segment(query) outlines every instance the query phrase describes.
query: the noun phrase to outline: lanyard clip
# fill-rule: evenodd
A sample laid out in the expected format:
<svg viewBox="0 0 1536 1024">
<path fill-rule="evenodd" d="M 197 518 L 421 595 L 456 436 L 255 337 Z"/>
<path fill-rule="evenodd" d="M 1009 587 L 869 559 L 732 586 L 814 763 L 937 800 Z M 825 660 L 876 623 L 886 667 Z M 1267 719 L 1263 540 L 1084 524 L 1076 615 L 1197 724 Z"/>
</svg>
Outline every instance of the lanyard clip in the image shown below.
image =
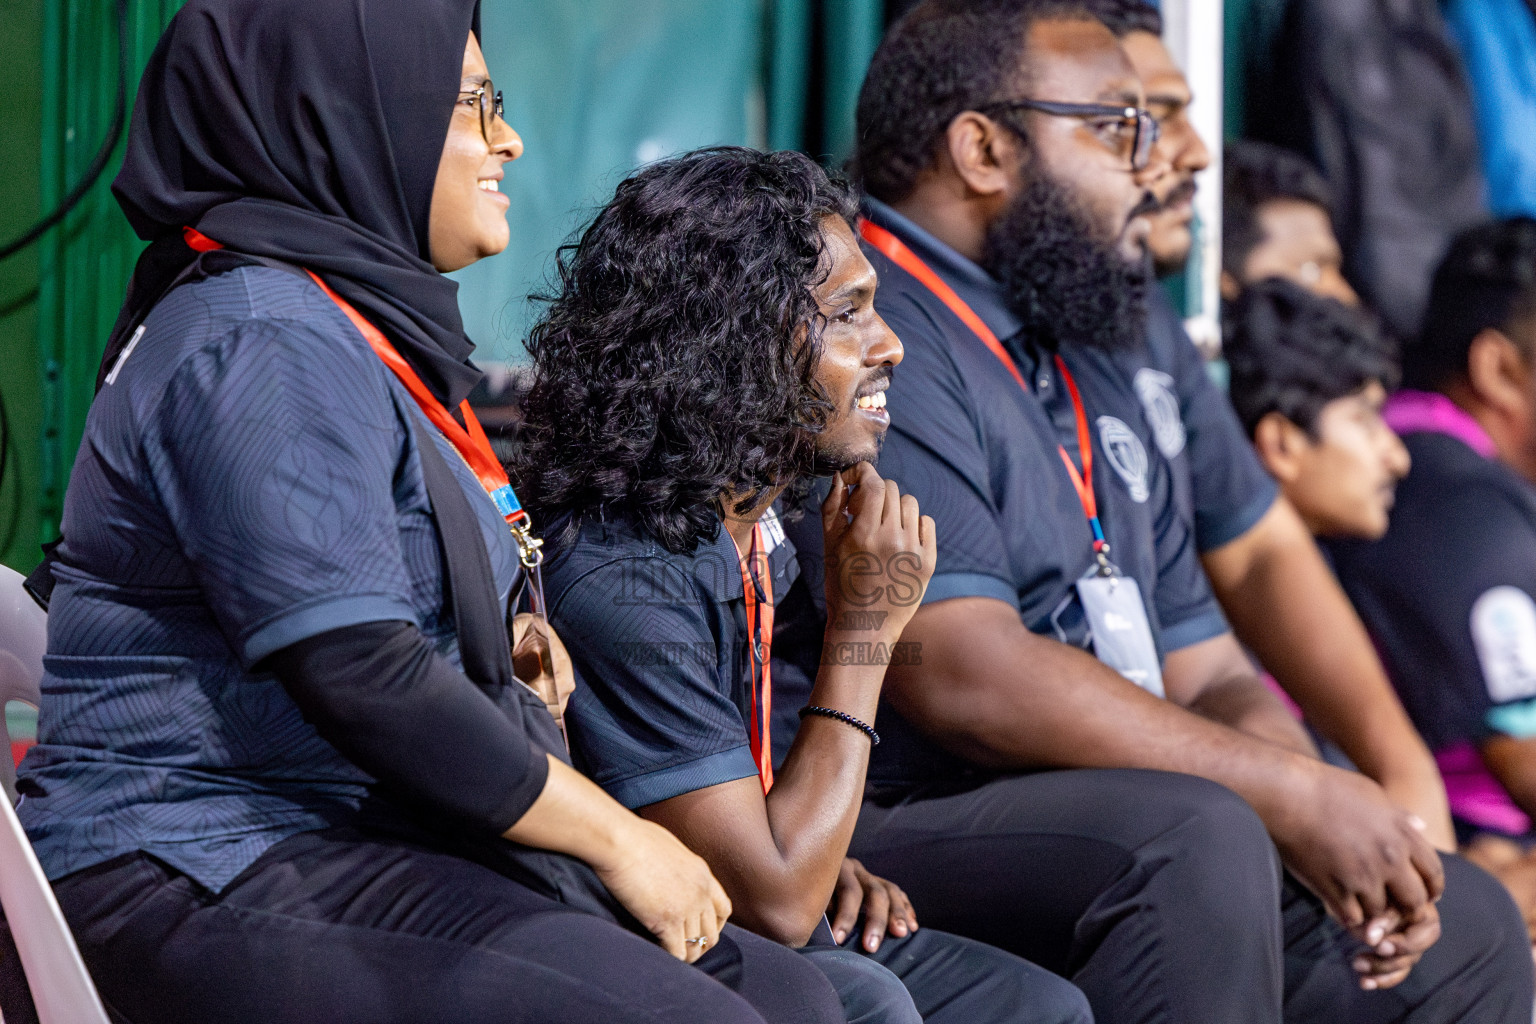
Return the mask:
<svg viewBox="0 0 1536 1024">
<path fill-rule="evenodd" d="M 1101 576 L 1112 578 L 1115 574 L 1115 569 L 1108 557 L 1111 549 L 1104 534 L 1101 523 L 1097 515 L 1092 515 L 1088 520 L 1094 537 L 1093 548 L 1098 564 L 1098 571 Z"/>
<path fill-rule="evenodd" d="M 544 543 L 542 539 L 533 535 L 526 517 L 508 524 L 517 545 L 521 565 L 527 570 L 531 570 L 541 565 L 544 557 L 542 549 Z"/>
<path fill-rule="evenodd" d="M 1097 541 L 1094 546 L 1096 559 L 1098 564 L 1098 574 L 1104 577 L 1111 578 L 1115 577 L 1115 569 L 1108 557 L 1110 550 L 1109 544 L 1104 541 Z"/>
</svg>

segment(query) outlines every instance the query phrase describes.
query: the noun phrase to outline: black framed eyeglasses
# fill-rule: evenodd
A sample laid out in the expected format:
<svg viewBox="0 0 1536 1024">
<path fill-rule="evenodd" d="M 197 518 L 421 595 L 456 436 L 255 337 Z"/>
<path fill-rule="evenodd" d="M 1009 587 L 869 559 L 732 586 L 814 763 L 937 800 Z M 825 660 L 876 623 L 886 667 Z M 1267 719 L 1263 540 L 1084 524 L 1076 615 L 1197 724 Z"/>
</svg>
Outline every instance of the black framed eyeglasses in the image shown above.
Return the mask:
<svg viewBox="0 0 1536 1024">
<path fill-rule="evenodd" d="M 1149 165 L 1153 150 L 1161 134 L 1161 125 L 1149 110 L 1135 106 L 1047 101 L 1032 99 L 1018 99 L 989 104 L 989 108 L 1028 109 L 1059 117 L 1068 117 L 1088 121 L 1097 119 L 1103 122 L 1100 135 L 1123 155 L 1128 156 L 1132 172 L 1140 172 Z"/>
<path fill-rule="evenodd" d="M 476 98 L 483 136 L 488 145 L 492 143 L 495 121 L 504 117 L 504 109 L 503 92 L 494 89 L 492 81 L 488 80 L 478 88 L 461 92 L 461 98 L 471 96 Z"/>
</svg>

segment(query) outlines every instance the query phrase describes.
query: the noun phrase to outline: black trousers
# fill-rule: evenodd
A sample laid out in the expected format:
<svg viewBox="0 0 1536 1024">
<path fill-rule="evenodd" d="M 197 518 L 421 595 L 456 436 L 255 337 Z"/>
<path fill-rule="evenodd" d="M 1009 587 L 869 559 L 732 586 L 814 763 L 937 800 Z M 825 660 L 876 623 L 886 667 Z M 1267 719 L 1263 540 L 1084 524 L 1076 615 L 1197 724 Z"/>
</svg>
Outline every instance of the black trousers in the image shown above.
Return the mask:
<svg viewBox="0 0 1536 1024">
<path fill-rule="evenodd" d="M 842 945 L 827 944 L 806 946 L 800 951 L 823 970 L 840 995 L 850 1024 L 1094 1024 L 1085 995 L 1067 980 L 995 947 L 924 926 L 904 938 L 887 937 L 875 953 L 861 951 L 862 920 Z"/>
<path fill-rule="evenodd" d="M 866 801 L 850 853 L 906 889 L 924 923 L 1006 949 L 1071 979 L 1086 993 L 1098 1024 L 1266 1024 L 1343 1021 L 1353 1024 L 1530 1024 L 1533 1001 L 1532 958 L 1523 923 L 1506 892 L 1491 877 L 1454 857 L 1445 858 L 1447 890 L 1439 905 L 1444 934 L 1402 985 L 1384 992 L 1361 992 L 1348 963 L 1358 948 L 1308 891 L 1284 873 L 1262 823 L 1247 804 L 1222 786 L 1191 776 L 1128 770 L 1097 770 L 1009 776 L 970 786 L 928 787 L 897 800 Z"/>
<path fill-rule="evenodd" d="M 298 834 L 272 848 L 219 895 L 213 894 L 154 858 L 130 854 L 60 879 L 54 889 L 99 989 L 115 1016 L 132 1024 L 394 1024 L 509 1024 L 841 1024 L 845 1015 L 826 976 L 797 952 L 728 925 L 719 943 L 692 967 L 674 959 L 652 942 L 600 916 L 573 910 L 471 860 L 400 840 L 343 828 Z"/>
</svg>

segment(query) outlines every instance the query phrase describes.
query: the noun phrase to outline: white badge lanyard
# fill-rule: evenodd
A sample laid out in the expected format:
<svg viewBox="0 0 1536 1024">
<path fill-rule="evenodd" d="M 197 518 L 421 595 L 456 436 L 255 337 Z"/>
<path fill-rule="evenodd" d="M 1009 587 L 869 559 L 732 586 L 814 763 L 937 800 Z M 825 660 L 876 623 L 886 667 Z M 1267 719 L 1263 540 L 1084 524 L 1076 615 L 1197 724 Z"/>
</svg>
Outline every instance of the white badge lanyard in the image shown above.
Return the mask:
<svg viewBox="0 0 1536 1024">
<path fill-rule="evenodd" d="M 1100 521 L 1092 475 L 1093 452 L 1086 414 L 1077 385 L 1060 354 L 1053 357 L 1072 401 L 1083 467 L 1080 472 L 1063 446 L 1057 445 L 1061 458 L 1073 483 L 1094 536 L 1095 567 L 1075 584 L 1091 629 L 1095 656 L 1132 682 L 1159 697 L 1165 696 L 1160 663 L 1137 580 L 1121 575 L 1108 557 L 1110 550 Z"/>
</svg>

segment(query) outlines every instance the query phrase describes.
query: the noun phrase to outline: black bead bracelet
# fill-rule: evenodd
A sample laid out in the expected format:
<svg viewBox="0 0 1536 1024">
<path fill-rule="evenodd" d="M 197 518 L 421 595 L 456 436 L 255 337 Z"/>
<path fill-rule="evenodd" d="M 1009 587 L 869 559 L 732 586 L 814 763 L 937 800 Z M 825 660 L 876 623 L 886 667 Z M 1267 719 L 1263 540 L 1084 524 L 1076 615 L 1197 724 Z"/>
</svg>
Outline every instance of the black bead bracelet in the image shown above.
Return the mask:
<svg viewBox="0 0 1536 1024">
<path fill-rule="evenodd" d="M 799 716 L 802 720 L 808 715 L 817 715 L 837 720 L 855 728 L 867 735 L 874 747 L 880 744 L 879 734 L 871 726 L 857 718 L 844 712 L 835 709 L 819 706 L 809 705 L 800 709 Z"/>
</svg>

